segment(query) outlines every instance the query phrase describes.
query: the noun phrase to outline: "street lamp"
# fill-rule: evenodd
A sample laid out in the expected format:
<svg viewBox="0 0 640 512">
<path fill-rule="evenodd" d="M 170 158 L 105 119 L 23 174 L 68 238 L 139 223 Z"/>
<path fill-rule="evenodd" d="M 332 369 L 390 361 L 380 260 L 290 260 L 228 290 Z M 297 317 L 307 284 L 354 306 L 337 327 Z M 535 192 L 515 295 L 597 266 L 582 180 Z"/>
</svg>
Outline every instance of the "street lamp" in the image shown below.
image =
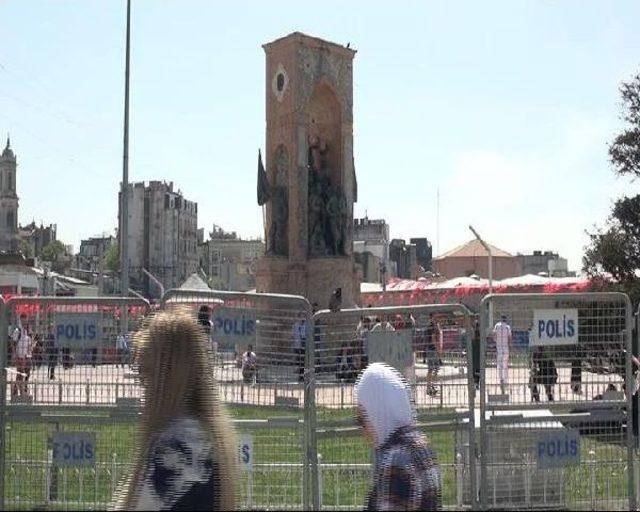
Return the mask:
<svg viewBox="0 0 640 512">
<path fill-rule="evenodd" d="M 492 292 L 493 270 L 493 258 L 491 249 L 489 245 L 484 241 L 473 227 L 469 224 L 469 228 L 472 232 L 476 238 L 486 250 L 488 254 L 488 268 L 489 290 L 489 294 L 493 293 Z"/>
<path fill-rule="evenodd" d="M 126 298 L 129 296 L 129 249 L 128 245 L 129 229 L 129 221 L 128 217 L 129 203 L 128 199 L 129 179 L 128 159 L 129 147 L 129 99 L 130 55 L 130 26 L 131 0 L 127 0 L 126 35 L 125 62 L 124 118 L 123 129 L 123 160 L 122 177 L 121 200 L 121 233 L 119 233 L 121 238 L 121 295 Z M 125 335 L 128 330 L 128 305 L 125 303 L 122 308 L 122 331 Z"/>
</svg>

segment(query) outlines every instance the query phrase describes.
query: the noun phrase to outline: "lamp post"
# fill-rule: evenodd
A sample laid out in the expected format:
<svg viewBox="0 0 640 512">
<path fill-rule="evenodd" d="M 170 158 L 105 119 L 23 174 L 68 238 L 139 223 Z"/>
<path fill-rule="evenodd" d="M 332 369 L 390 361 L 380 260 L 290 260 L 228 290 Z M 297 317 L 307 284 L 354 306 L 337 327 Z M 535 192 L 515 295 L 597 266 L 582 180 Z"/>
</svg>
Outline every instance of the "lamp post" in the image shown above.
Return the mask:
<svg viewBox="0 0 640 512">
<path fill-rule="evenodd" d="M 123 152 L 122 184 L 121 193 L 121 223 L 120 227 L 121 247 L 121 293 L 124 298 L 129 297 L 129 256 L 128 237 L 129 233 L 128 218 L 128 187 L 129 178 L 128 167 L 129 125 L 129 87 L 130 65 L 130 23 L 131 1 L 127 0 L 126 39 L 124 109 Z M 125 334 L 128 329 L 128 306 L 125 304 L 122 309 L 122 330 Z"/>
<path fill-rule="evenodd" d="M 472 232 L 476 238 L 486 250 L 488 254 L 488 268 L 489 290 L 489 294 L 491 294 L 493 290 L 492 288 L 493 274 L 493 258 L 491 249 L 489 245 L 484 241 L 473 227 L 469 224 L 469 228 Z"/>
</svg>

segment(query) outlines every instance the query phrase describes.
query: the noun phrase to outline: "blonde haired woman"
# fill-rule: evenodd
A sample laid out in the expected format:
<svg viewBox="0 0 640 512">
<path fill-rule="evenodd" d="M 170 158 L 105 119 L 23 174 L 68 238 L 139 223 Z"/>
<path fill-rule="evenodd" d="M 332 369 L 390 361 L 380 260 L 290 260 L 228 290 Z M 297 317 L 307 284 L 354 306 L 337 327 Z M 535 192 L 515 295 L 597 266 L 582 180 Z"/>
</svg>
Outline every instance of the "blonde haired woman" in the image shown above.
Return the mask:
<svg viewBox="0 0 640 512">
<path fill-rule="evenodd" d="M 117 508 L 128 510 L 233 510 L 236 505 L 236 478 L 237 464 L 236 441 L 228 418 L 218 396 L 211 360 L 210 345 L 192 312 L 182 309 L 159 312 L 135 338 L 136 361 L 144 391 L 144 397 L 138 457 L 132 474 L 118 501 Z"/>
</svg>

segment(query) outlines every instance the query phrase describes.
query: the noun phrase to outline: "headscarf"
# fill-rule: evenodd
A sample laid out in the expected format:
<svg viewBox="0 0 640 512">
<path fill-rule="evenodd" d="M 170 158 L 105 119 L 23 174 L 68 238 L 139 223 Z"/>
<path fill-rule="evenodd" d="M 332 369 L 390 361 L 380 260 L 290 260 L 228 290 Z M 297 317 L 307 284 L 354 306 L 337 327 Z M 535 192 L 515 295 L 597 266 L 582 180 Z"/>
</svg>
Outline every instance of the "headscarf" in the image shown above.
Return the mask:
<svg viewBox="0 0 640 512">
<path fill-rule="evenodd" d="M 409 386 L 398 371 L 383 363 L 371 363 L 361 375 L 356 383 L 355 390 L 357 403 L 374 432 L 376 447 L 380 447 L 389 437 L 393 433 L 401 427 L 414 425 L 415 419 L 414 410 L 411 403 Z"/>
</svg>

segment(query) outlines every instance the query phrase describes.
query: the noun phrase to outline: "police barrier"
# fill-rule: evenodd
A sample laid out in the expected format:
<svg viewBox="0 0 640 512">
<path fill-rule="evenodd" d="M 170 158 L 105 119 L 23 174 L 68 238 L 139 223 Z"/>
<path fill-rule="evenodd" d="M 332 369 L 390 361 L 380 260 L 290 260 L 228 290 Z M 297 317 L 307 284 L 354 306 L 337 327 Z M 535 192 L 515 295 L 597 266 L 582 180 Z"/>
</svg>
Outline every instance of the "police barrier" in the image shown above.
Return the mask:
<svg viewBox="0 0 640 512">
<path fill-rule="evenodd" d="M 129 370 L 131 337 L 151 308 L 144 299 L 104 297 L 95 298 L 39 297 L 12 297 L 6 304 L 8 328 L 5 332 L 8 336 L 8 387 L 4 388 L 12 404 L 65 405 L 104 405 L 137 399 L 139 392 Z"/>
<path fill-rule="evenodd" d="M 535 507 L 579 509 L 583 508 L 635 510 L 636 498 L 634 481 L 633 431 L 627 428 L 632 395 L 625 392 L 634 385 L 631 369 L 631 331 L 633 327 L 630 302 L 626 295 L 617 293 L 568 294 L 501 294 L 485 296 L 480 307 L 481 359 L 480 409 L 478 413 L 481 461 L 479 489 L 483 508 L 498 509 L 518 509 Z"/>
<path fill-rule="evenodd" d="M 60 467 L 90 463 L 90 458 L 84 457 L 94 453 L 95 445 L 88 445 L 89 437 L 84 437 L 85 444 L 47 436 L 44 418 L 47 414 L 67 410 L 68 422 L 75 425 L 82 422 L 81 415 L 89 409 L 117 406 L 119 411 L 125 410 L 127 405 L 134 404 L 137 411 L 138 389 L 125 368 L 129 364 L 126 339 L 137 327 L 149 310 L 148 302 L 141 299 L 112 298 L 14 297 L 0 304 L 0 329 L 1 337 L 0 360 L 2 369 L 0 411 L 3 426 L 0 437 L 0 509 L 5 509 L 5 503 L 14 506 L 16 498 L 29 493 L 35 483 L 27 477 L 38 474 L 37 468 L 23 461 L 30 460 L 30 454 L 43 450 L 45 461 L 47 445 L 51 450 L 51 458 Z M 27 419 L 15 430 L 11 429 L 11 420 L 17 415 Z M 19 482 L 13 477 L 18 460 L 25 472 Z"/>
<path fill-rule="evenodd" d="M 284 508 L 310 508 L 308 444 L 310 433 L 308 429 L 308 389 L 305 385 L 304 334 L 311 321 L 311 307 L 306 298 L 288 295 L 176 289 L 168 291 L 163 298 L 162 307 L 186 306 L 192 308 L 204 329 L 209 333 L 213 349 L 216 354 L 215 374 L 222 397 L 235 417 L 255 421 L 264 420 L 266 425 L 255 440 L 256 464 L 260 464 L 261 472 L 245 482 L 245 490 L 253 489 L 250 497 L 245 493 L 244 500 L 254 506 Z M 281 416 L 289 417 L 288 424 L 295 421 L 296 429 L 271 426 L 278 425 Z M 270 463 L 274 472 L 268 476 L 262 472 Z M 272 495 L 272 490 L 277 487 L 279 492 Z M 253 474 L 245 472 L 246 477 Z"/>
<path fill-rule="evenodd" d="M 475 383 L 472 368 L 473 329 L 469 310 L 462 304 L 372 308 L 343 310 L 336 313 L 322 311 L 315 314 L 307 335 L 307 371 L 309 420 L 311 424 L 310 450 L 312 491 L 314 509 L 328 508 L 357 508 L 363 506 L 368 488 L 371 483 L 371 451 L 355 422 L 354 384 L 359 373 L 367 364 L 378 361 L 392 365 L 404 375 L 411 387 L 420 427 L 429 436 L 429 442 L 437 453 L 443 473 L 443 504 L 450 508 L 471 508 L 475 503 L 476 474 L 474 422 Z M 328 485 L 326 467 L 333 467 L 336 484 Z"/>
<path fill-rule="evenodd" d="M 119 487 L 132 469 L 134 448 L 138 418 L 138 409 L 91 407 L 79 414 L 63 406 L 41 412 L 42 407 L 31 406 L 10 409 L 6 420 L 7 442 L 9 449 L 5 477 L 7 493 L 3 510 L 29 510 L 36 509 L 69 510 L 101 510 L 109 508 Z M 233 424 L 238 436 L 240 509 L 303 509 L 302 447 L 303 426 L 301 417 L 291 416 L 268 419 L 235 419 Z"/>
</svg>

